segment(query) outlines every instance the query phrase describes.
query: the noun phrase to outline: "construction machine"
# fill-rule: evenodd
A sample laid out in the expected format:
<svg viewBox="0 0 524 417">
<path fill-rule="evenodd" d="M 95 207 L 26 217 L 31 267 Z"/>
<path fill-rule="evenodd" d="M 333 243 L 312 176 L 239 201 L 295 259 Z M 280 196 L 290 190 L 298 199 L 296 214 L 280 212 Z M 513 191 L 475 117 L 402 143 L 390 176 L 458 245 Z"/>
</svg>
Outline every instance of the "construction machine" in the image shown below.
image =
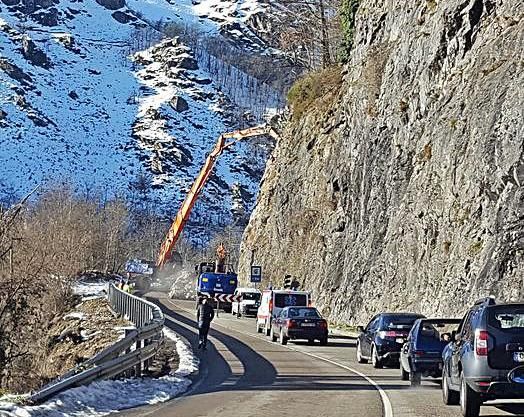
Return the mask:
<svg viewBox="0 0 524 417">
<path fill-rule="evenodd" d="M 191 187 L 161 245 L 157 260 L 157 268 L 161 269 L 168 263 L 179 257 L 178 253 L 174 249 L 193 208 L 202 190 L 209 179 L 219 156 L 227 149 L 240 141 L 257 136 L 268 135 L 278 140 L 278 135 L 272 126 L 266 124 L 242 130 L 238 130 L 220 135 L 215 146 L 207 158 L 200 172 Z M 231 267 L 225 265 L 225 260 L 222 254 L 226 252 L 224 247 L 217 249 L 217 262 L 210 262 L 199 265 L 197 269 L 198 278 L 197 283 L 197 295 L 205 293 L 214 298 L 214 292 L 231 294 L 235 291 L 237 278 Z"/>
</svg>

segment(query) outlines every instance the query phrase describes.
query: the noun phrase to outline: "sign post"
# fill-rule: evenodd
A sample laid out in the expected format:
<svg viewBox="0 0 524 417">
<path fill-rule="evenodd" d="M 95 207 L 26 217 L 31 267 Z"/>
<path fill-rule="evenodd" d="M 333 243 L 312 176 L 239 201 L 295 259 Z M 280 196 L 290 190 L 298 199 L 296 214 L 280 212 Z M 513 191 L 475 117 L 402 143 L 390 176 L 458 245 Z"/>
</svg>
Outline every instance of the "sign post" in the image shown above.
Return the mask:
<svg viewBox="0 0 524 417">
<path fill-rule="evenodd" d="M 252 265 L 251 267 L 251 271 L 250 282 L 255 284 L 255 289 L 258 283 L 261 283 L 262 277 L 262 267 L 260 266 Z"/>
</svg>

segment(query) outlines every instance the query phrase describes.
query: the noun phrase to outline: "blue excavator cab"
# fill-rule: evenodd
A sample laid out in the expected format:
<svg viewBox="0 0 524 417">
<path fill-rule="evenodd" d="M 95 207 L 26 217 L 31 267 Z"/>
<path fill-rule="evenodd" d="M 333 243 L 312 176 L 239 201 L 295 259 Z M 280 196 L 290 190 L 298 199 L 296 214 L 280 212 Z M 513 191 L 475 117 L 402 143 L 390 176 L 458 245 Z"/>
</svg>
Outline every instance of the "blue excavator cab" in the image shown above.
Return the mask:
<svg viewBox="0 0 524 417">
<path fill-rule="evenodd" d="M 233 295 L 238 285 L 238 277 L 232 266 L 228 264 L 218 265 L 218 266 L 213 262 L 203 262 L 196 266 L 195 269 L 198 275 L 197 284 L 197 298 L 205 296 L 212 298 L 219 294 L 224 294 Z M 231 302 L 224 302 L 219 305 L 226 311 L 230 310 Z M 213 300 L 212 305 L 216 304 Z"/>
</svg>

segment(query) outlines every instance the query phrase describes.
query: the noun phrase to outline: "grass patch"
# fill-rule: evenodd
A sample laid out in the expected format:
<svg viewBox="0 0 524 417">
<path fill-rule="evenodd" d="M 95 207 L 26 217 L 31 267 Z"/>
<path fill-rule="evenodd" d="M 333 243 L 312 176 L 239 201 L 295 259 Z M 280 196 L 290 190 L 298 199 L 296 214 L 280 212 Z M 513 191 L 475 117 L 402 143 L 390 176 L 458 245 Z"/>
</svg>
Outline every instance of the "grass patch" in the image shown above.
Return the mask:
<svg viewBox="0 0 524 417">
<path fill-rule="evenodd" d="M 338 92 L 342 84 L 342 68 L 338 65 L 312 72 L 295 82 L 288 93 L 288 103 L 292 110 L 294 120 L 300 119 L 302 116 L 318 99 L 332 97 Z"/>
<path fill-rule="evenodd" d="M 468 254 L 472 256 L 476 256 L 477 255 L 481 252 L 483 248 L 483 244 L 482 240 L 477 240 L 477 241 L 471 244 L 468 249 Z"/>
</svg>

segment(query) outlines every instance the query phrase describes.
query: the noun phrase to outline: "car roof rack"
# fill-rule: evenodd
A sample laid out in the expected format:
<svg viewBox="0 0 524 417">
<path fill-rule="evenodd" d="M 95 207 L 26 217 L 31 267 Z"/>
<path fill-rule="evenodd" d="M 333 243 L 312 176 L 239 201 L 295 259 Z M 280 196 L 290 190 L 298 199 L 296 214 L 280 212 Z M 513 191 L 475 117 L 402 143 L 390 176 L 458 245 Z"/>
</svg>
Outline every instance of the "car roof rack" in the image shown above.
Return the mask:
<svg viewBox="0 0 524 417">
<path fill-rule="evenodd" d="M 480 299 L 475 302 L 475 305 L 485 305 L 489 306 L 491 305 L 495 305 L 496 303 L 495 297 L 491 295 L 492 296 L 490 296 L 483 298 Z"/>
</svg>

